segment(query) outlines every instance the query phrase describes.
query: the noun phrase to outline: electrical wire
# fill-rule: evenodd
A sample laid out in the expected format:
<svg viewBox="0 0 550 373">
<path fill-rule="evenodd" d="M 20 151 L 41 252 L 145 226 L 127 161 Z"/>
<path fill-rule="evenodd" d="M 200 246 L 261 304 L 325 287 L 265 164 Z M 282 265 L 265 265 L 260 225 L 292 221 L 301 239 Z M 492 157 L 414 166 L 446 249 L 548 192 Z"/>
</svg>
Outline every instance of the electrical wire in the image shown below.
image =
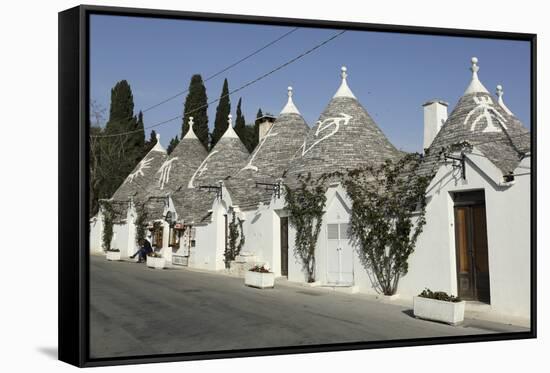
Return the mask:
<svg viewBox="0 0 550 373">
<path fill-rule="evenodd" d="M 337 38 L 346 32 L 346 29 L 335 34 L 329 38 L 293 58 L 262 75 L 229 92 L 229 93 L 211 101 L 199 107 L 193 109 L 185 113 L 157 123 L 153 125 L 145 127 L 143 130 L 159 127 L 160 126 L 178 119 L 182 118 L 207 107 L 212 104 L 217 102 L 224 98 L 232 95 L 262 80 L 284 68 L 306 56 Z M 139 128 L 138 130 L 128 131 L 120 133 L 103 135 L 92 135 L 89 137 L 98 138 L 105 138 L 121 136 L 143 131 Z"/>
<path fill-rule="evenodd" d="M 211 80 L 236 66 L 252 57 L 283 39 L 298 30 L 300 28 L 294 28 L 281 36 L 253 52 L 230 65 L 204 79 L 204 83 L 205 83 Z M 167 98 L 166 99 L 143 110 L 142 109 L 142 113 L 145 113 L 151 110 L 184 94 L 189 92 L 189 88 L 174 95 Z"/>
</svg>

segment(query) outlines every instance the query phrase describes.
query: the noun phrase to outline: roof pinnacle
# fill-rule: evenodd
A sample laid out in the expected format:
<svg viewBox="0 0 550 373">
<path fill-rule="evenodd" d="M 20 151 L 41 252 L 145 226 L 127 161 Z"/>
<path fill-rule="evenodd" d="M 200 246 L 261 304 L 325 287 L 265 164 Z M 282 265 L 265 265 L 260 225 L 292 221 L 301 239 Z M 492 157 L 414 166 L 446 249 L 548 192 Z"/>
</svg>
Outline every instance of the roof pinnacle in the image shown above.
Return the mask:
<svg viewBox="0 0 550 373">
<path fill-rule="evenodd" d="M 300 113 L 297 108 L 293 102 L 292 98 L 293 94 L 293 90 L 292 86 L 288 86 L 287 92 L 288 98 L 287 104 L 285 106 L 282 110 L 280 114 L 288 114 L 292 113 L 296 114 L 300 114 Z"/>
<path fill-rule="evenodd" d="M 222 137 L 227 138 L 238 138 L 238 136 L 234 130 L 232 122 L 232 116 L 230 113 L 228 116 L 228 126 L 225 132 Z"/>
<path fill-rule="evenodd" d="M 338 90 L 334 96 L 333 95 L 334 98 L 339 97 L 346 97 L 355 98 L 347 83 L 347 77 L 348 75 L 346 66 L 342 66 L 341 69 L 341 75 L 342 81 L 340 86 Z"/>
<path fill-rule="evenodd" d="M 194 121 L 194 117 L 190 116 L 188 121 L 189 127 L 189 129 L 187 133 L 185 134 L 184 139 L 187 138 L 197 138 L 196 134 L 195 134 L 193 129 Z"/>
<path fill-rule="evenodd" d="M 472 56 L 471 61 L 472 67 L 471 65 L 470 69 L 472 72 L 472 79 L 468 87 L 464 93 L 464 95 L 474 93 L 489 93 L 487 90 L 479 80 L 478 76 L 479 66 L 477 65 L 478 61 L 478 57 L 473 57 Z"/>
<path fill-rule="evenodd" d="M 497 85 L 496 88 L 496 94 L 498 98 L 498 103 L 499 105 L 507 114 L 512 115 L 514 114 L 507 108 L 508 107 L 504 104 L 503 97 L 503 93 L 504 93 L 502 85 Z"/>
</svg>

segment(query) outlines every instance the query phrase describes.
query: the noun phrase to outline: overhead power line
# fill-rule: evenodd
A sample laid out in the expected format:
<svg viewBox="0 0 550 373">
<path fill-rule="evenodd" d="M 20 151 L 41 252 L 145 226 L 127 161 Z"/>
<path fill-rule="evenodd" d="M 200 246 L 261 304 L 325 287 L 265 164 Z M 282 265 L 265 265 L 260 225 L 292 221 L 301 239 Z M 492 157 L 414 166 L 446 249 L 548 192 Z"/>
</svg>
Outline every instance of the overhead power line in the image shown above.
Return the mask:
<svg viewBox="0 0 550 373">
<path fill-rule="evenodd" d="M 231 64 L 219 71 L 207 77 L 204 81 L 205 83 L 213 79 L 223 73 L 229 70 L 252 57 L 273 45 L 298 30 L 298 28 L 294 28 L 277 38 L 246 56 L 235 62 Z M 167 98 L 166 99 L 141 111 L 144 113 L 164 104 L 190 91 L 187 89 Z"/>
<path fill-rule="evenodd" d="M 329 38 L 282 64 L 258 77 L 235 89 L 230 91 L 229 93 L 218 98 L 210 101 L 206 104 L 191 110 L 185 113 L 157 123 L 153 125 L 145 127 L 145 130 L 157 127 L 192 114 L 213 104 L 221 100 L 222 99 L 240 91 L 262 80 L 306 56 L 337 38 L 346 32 L 346 29 L 335 34 Z M 92 135 L 89 137 L 103 138 L 121 136 L 143 131 L 140 129 L 138 130 L 128 131 L 120 133 L 103 135 Z"/>
</svg>

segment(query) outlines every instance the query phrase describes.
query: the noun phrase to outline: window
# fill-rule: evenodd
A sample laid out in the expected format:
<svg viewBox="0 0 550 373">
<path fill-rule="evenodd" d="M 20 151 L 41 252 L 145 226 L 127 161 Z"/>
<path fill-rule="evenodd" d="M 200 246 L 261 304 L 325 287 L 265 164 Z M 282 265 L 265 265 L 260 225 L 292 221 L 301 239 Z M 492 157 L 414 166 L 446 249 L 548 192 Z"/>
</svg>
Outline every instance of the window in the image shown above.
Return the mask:
<svg viewBox="0 0 550 373">
<path fill-rule="evenodd" d="M 328 239 L 337 239 L 339 238 L 338 229 L 338 224 L 327 224 L 327 235 Z"/>
<path fill-rule="evenodd" d="M 349 239 L 348 231 L 349 225 L 348 223 L 343 223 L 339 224 L 327 224 L 327 238 L 336 240 L 340 239 L 345 240 Z"/>
</svg>

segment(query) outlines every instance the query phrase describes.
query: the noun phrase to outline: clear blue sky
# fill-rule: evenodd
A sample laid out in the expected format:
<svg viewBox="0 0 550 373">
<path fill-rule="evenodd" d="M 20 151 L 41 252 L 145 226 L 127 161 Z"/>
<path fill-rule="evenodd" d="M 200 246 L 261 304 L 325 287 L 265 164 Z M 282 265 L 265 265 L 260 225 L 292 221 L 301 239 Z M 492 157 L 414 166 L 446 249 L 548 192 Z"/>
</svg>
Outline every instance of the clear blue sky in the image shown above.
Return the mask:
<svg viewBox="0 0 550 373">
<path fill-rule="evenodd" d="M 243 98 L 243 108 L 247 123 L 252 123 L 259 107 L 265 112 L 278 114 L 286 102 L 286 86 L 293 85 L 295 103 L 310 127 L 314 124 L 340 84 L 340 66 L 348 66 L 348 83 L 355 95 L 396 147 L 408 151 L 421 151 L 423 135 L 423 119 L 422 104 L 429 99 L 437 98 L 450 102 L 449 113 L 465 90 L 471 78 L 470 57 L 479 57 L 480 79 L 490 92 L 494 92 L 497 84 L 503 84 L 505 103 L 530 129 L 530 57 L 529 42 L 349 31 L 320 49 L 231 97 L 231 108 L 234 116 L 239 97 Z M 201 73 L 204 79 L 289 31 L 292 27 L 249 25 L 212 22 L 92 15 L 91 20 L 90 76 L 91 84 L 91 98 L 108 110 L 111 89 L 118 80 L 126 79 L 132 87 L 136 112 L 188 88 L 192 74 Z M 206 84 L 208 100 L 219 98 L 224 76 L 228 79 L 230 91 L 289 60 L 334 34 L 335 30 L 302 28 L 269 48 Z M 185 94 L 144 114 L 145 127 L 182 114 Z M 164 145 L 181 130 L 181 118 L 156 128 Z M 209 122 L 212 127 L 217 103 L 208 108 Z"/>
</svg>

